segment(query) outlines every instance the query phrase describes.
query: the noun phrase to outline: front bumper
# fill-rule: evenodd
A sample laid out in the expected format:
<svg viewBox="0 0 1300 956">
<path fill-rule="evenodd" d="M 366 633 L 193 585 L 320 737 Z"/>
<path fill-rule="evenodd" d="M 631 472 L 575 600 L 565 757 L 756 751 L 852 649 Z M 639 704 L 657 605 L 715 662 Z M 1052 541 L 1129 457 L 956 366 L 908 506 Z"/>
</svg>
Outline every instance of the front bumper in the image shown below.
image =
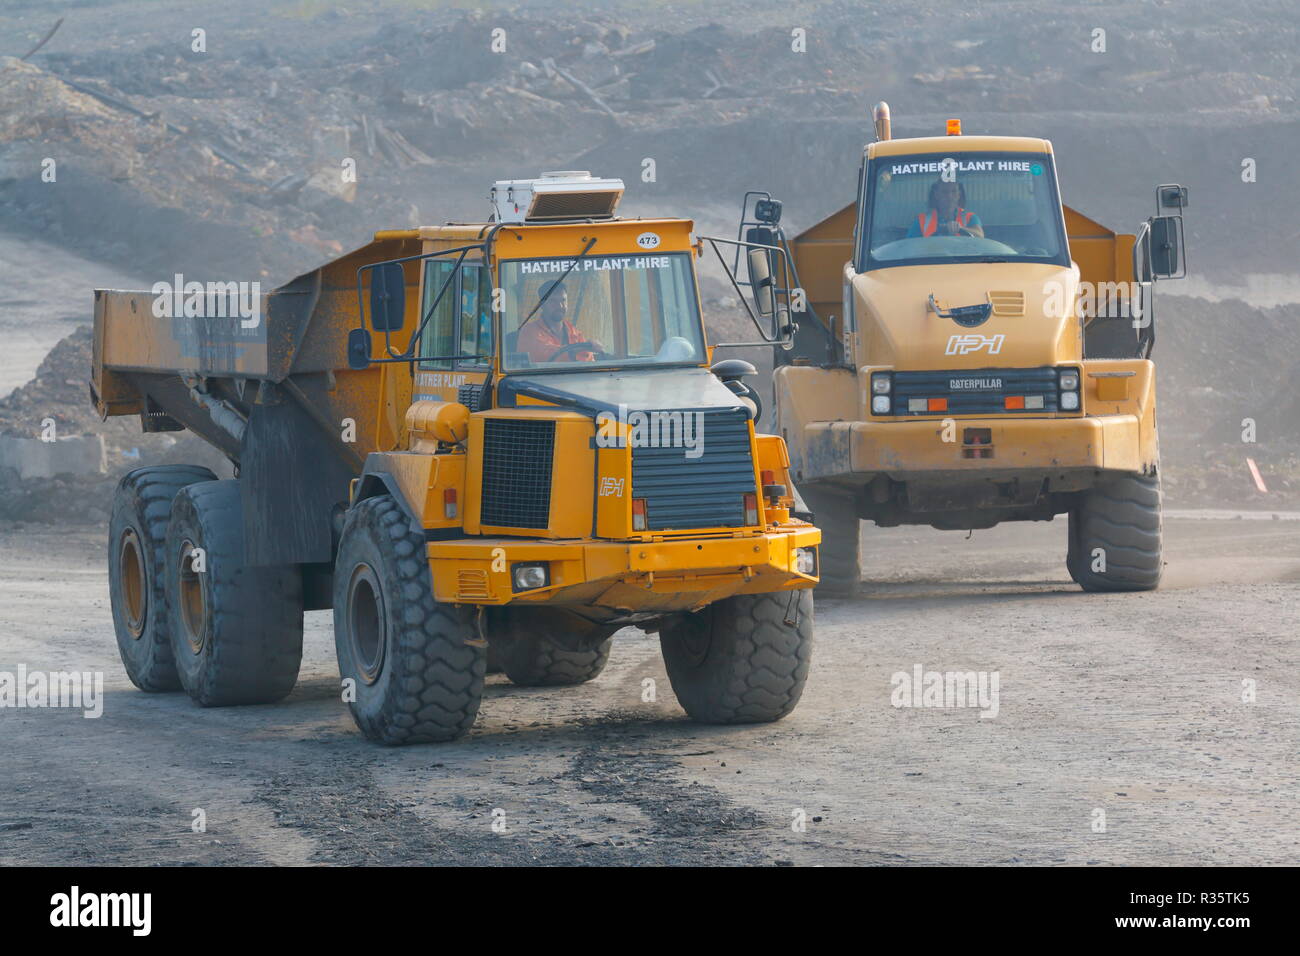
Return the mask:
<svg viewBox="0 0 1300 956">
<path fill-rule="evenodd" d="M 640 542 L 591 540 L 541 541 L 512 538 L 472 538 L 431 542 L 426 547 L 437 601 L 495 606 L 516 603 L 532 605 L 557 604 L 596 606 L 623 613 L 664 612 L 693 609 L 733 595 L 793 590 L 815 587 L 819 578 L 796 571 L 796 549 L 820 545 L 821 531 L 811 525 L 799 524 L 755 534 L 678 538 Z M 550 585 L 518 594 L 513 590 L 511 566 L 520 562 L 547 562 Z"/>
<path fill-rule="evenodd" d="M 812 476 L 834 477 L 847 471 L 855 475 L 882 473 L 899 480 L 917 477 L 917 472 L 984 474 L 1036 471 L 1047 473 L 1070 469 L 1088 469 L 1139 472 L 1154 464 L 1158 456 L 1153 427 L 1148 431 L 1136 414 L 1046 418 L 953 418 L 947 427 L 943 418 L 852 422 L 816 423 L 810 426 L 807 444 Z M 969 429 L 987 430 L 989 455 L 972 456 L 968 436 Z M 839 461 L 818 462 L 818 452 L 824 449 Z"/>
</svg>

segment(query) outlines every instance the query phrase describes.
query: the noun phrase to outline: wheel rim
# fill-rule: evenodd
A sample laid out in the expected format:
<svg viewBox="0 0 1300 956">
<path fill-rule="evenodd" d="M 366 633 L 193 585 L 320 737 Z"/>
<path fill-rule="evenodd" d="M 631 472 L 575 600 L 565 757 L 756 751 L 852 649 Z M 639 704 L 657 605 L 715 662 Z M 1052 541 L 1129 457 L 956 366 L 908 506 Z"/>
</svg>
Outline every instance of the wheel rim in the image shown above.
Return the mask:
<svg viewBox="0 0 1300 956">
<path fill-rule="evenodd" d="M 122 535 L 119 547 L 118 565 L 121 593 L 123 597 L 128 629 L 134 639 L 139 639 L 143 633 L 148 607 L 148 594 L 147 579 L 142 548 L 135 530 L 128 528 Z"/>
<path fill-rule="evenodd" d="M 350 581 L 348 597 L 348 633 L 349 643 L 361 677 L 366 684 L 374 684 L 383 669 L 386 644 L 386 618 L 381 589 L 372 568 L 363 563 L 355 567 Z"/>
<path fill-rule="evenodd" d="M 201 573 L 193 569 L 193 552 L 197 549 L 191 540 L 186 539 L 182 543 L 179 562 L 180 598 L 181 621 L 187 642 L 195 656 L 202 652 L 207 637 L 207 601 Z"/>
</svg>

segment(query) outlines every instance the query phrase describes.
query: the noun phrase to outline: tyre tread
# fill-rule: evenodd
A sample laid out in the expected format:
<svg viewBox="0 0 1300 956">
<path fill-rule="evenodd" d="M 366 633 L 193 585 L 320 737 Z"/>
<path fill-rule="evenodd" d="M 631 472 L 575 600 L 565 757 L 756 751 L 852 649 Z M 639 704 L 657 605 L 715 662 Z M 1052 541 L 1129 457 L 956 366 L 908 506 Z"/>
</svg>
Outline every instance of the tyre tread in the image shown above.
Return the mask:
<svg viewBox="0 0 1300 956">
<path fill-rule="evenodd" d="M 813 596 L 810 590 L 735 596 L 713 605 L 687 619 L 666 625 L 660 635 L 669 676 L 680 703 L 692 719 L 702 723 L 727 724 L 769 722 L 781 719 L 794 709 L 802 694 L 811 662 L 813 643 Z M 683 628 L 709 629 L 712 637 L 704 665 L 692 668 L 675 645 L 683 636 Z M 797 622 L 793 628 L 784 622 L 793 598 Z"/>
<path fill-rule="evenodd" d="M 185 487 L 196 482 L 215 480 L 215 475 L 206 467 L 180 464 L 141 467 L 131 471 L 120 479 L 115 495 L 109 538 L 110 600 L 119 648 L 129 679 L 140 689 L 147 692 L 163 692 L 181 690 L 181 684 L 172 652 L 163 573 L 167 527 L 174 498 Z M 149 579 L 148 608 L 144 630 L 139 640 L 150 640 L 153 646 L 146 662 L 133 660 L 127 649 L 134 643 L 119 609 L 116 579 L 119 508 L 132 511 L 146 540 L 141 543 L 147 548 L 146 558 L 152 566 L 145 569 Z"/>
<path fill-rule="evenodd" d="M 1162 572 L 1162 530 L 1160 481 L 1158 474 L 1153 476 L 1121 475 L 1082 494 L 1077 505 L 1070 513 L 1070 546 L 1067 564 L 1072 577 L 1086 592 L 1151 590 L 1157 588 Z M 1091 554 L 1096 547 L 1103 549 L 1106 559 L 1106 572 L 1096 572 L 1091 569 Z"/>
<path fill-rule="evenodd" d="M 352 709 L 354 718 L 366 737 L 388 745 L 445 742 L 466 734 L 476 719 L 481 699 L 486 660 L 485 648 L 474 642 L 475 630 L 466 610 L 435 601 L 427 562 L 421 560 L 426 542 L 409 524 L 393 497 L 385 495 L 365 500 L 352 509 L 344 529 L 341 555 L 350 534 L 370 533 L 387 566 L 375 570 L 387 595 L 400 595 L 404 604 L 400 617 L 403 626 L 394 637 L 391 660 L 384 665 L 398 667 L 378 715 L 373 720 Z M 336 576 L 335 627 L 341 643 L 346 584 L 342 574 Z"/>
</svg>

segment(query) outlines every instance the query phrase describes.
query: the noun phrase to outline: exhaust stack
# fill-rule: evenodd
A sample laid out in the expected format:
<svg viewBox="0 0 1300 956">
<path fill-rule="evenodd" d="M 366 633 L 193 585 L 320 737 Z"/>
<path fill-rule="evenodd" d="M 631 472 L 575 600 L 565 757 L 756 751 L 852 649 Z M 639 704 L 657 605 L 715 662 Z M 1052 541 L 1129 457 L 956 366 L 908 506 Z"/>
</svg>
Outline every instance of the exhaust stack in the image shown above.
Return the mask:
<svg viewBox="0 0 1300 956">
<path fill-rule="evenodd" d="M 873 115 L 876 139 L 878 141 L 886 141 L 891 139 L 891 124 L 890 109 L 888 103 L 881 100 L 873 109 Z"/>
</svg>

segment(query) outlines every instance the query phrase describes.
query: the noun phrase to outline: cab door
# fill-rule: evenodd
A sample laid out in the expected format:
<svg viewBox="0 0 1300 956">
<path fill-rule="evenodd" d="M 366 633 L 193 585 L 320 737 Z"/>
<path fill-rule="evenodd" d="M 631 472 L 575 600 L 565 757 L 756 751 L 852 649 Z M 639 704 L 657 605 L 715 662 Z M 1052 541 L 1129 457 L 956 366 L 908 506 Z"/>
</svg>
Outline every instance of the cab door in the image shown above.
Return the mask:
<svg viewBox="0 0 1300 956">
<path fill-rule="evenodd" d="M 425 323 L 419 350 L 420 359 L 415 372 L 412 393 L 413 401 L 430 400 L 463 403 L 473 411 L 486 407 L 485 391 L 492 360 L 492 285 L 489 267 L 480 260 L 464 260 L 458 269 L 454 260 L 430 259 L 425 261 L 421 287 L 421 321 Z"/>
</svg>

